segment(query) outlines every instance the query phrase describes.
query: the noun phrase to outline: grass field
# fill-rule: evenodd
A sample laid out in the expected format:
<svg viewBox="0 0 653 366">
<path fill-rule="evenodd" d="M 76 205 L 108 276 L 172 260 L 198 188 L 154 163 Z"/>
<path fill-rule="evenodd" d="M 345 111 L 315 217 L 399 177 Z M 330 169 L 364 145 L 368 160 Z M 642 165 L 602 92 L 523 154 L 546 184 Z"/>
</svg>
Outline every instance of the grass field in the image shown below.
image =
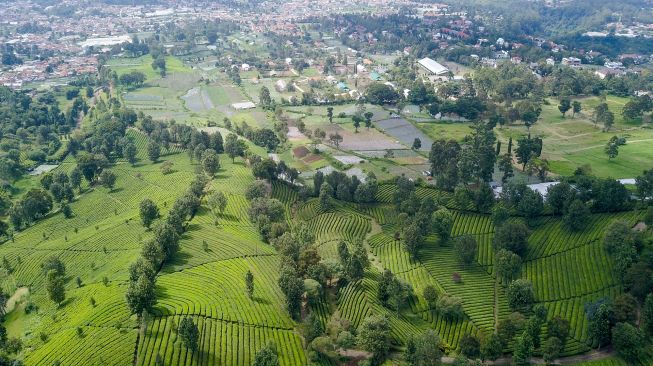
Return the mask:
<svg viewBox="0 0 653 366">
<path fill-rule="evenodd" d="M 531 135 L 543 137 L 543 157 L 549 160 L 552 172 L 556 174 L 567 175 L 572 174 L 577 167 L 587 164 L 591 165 L 593 173 L 601 177 L 626 178 L 633 178 L 641 173 L 642 169 L 649 169 L 650 162 L 653 155 L 653 131 L 640 122 L 630 122 L 623 119 L 621 111 L 628 98 L 608 96 L 606 102 L 615 117 L 615 124 L 609 132 L 602 132 L 602 126 L 596 126 L 590 118 L 594 108 L 601 102 L 598 97 L 579 98 L 583 109 L 580 115 L 573 117 L 570 112 L 565 119 L 557 109 L 558 100 L 549 99 L 549 104 L 542 106 L 543 110 L 539 121 L 531 127 Z M 624 136 L 627 140 L 627 145 L 621 147 L 617 158 L 611 160 L 604 154 L 604 146 L 613 135 Z M 516 138 L 527 133 L 525 126 L 508 126 L 495 130 L 504 142 L 503 146 L 504 152 L 507 147 L 507 140 L 509 136 Z"/>
</svg>

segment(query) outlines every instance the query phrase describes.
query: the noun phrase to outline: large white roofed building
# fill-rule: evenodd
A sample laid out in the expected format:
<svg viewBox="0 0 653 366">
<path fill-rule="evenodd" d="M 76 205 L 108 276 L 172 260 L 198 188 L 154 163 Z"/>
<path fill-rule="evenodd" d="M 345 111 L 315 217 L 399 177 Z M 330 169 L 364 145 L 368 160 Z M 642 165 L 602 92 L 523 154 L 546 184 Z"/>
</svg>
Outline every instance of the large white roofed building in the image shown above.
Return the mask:
<svg viewBox="0 0 653 366">
<path fill-rule="evenodd" d="M 427 71 L 437 76 L 442 76 L 448 73 L 449 69 L 436 61 L 427 57 L 422 59 L 418 60 L 418 64 Z"/>
</svg>

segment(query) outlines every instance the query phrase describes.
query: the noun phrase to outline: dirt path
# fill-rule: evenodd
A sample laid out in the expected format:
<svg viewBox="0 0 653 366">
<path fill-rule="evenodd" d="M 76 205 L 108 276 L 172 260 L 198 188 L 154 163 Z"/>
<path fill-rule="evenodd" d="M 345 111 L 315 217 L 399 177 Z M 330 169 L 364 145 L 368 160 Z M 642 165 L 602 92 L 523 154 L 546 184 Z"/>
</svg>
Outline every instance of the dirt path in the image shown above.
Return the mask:
<svg viewBox="0 0 653 366">
<path fill-rule="evenodd" d="M 599 350 L 595 350 L 585 354 L 565 357 L 560 358 L 551 364 L 560 365 L 571 365 L 583 362 L 599 360 L 605 359 L 613 356 L 614 354 L 612 349 Z M 493 361 L 486 361 L 487 365 L 512 365 L 512 357 L 503 357 Z M 530 360 L 530 364 L 539 365 L 544 365 L 548 364 L 541 358 L 533 357 Z M 455 358 L 446 356 L 441 359 L 443 364 L 452 364 L 455 362 Z"/>
<path fill-rule="evenodd" d="M 16 304 L 20 301 L 22 297 L 29 294 L 29 288 L 27 287 L 19 287 L 15 292 L 7 301 L 5 308 L 5 314 L 7 314 L 14 310 L 16 306 Z"/>
<path fill-rule="evenodd" d="M 499 311 L 498 306 L 499 308 L 498 290 L 500 285 L 498 276 L 495 277 L 494 296 L 494 305 L 493 309 L 494 325 L 494 329 L 497 329 L 499 321 Z"/>
<path fill-rule="evenodd" d="M 605 146 L 606 145 L 592 145 L 594 146 L 589 146 L 580 148 L 573 150 L 568 151 L 568 153 L 572 153 L 577 152 L 588 150 L 598 148 Z M 627 144 L 649 142 L 653 141 L 653 137 L 648 139 L 643 139 L 626 141 Z"/>
<path fill-rule="evenodd" d="M 384 268 L 381 262 L 378 257 L 374 255 L 368 243 L 368 241 L 371 236 L 382 232 L 382 229 L 375 219 L 371 218 L 370 223 L 371 221 L 371 229 L 366 235 L 364 241 L 364 245 L 366 250 L 368 254 L 368 258 L 373 265 L 381 272 L 383 272 Z"/>
</svg>

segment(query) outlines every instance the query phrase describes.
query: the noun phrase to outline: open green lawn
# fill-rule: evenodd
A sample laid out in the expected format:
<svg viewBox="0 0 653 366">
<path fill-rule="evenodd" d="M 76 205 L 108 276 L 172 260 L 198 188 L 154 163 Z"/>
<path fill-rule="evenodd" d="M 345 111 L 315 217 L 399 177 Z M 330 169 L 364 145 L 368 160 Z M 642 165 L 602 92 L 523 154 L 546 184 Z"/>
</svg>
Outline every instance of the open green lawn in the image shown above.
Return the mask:
<svg viewBox="0 0 653 366">
<path fill-rule="evenodd" d="M 420 129 L 429 137 L 434 140 L 441 139 L 453 139 L 460 142 L 466 136 L 471 132 L 471 123 L 455 122 L 421 122 L 414 124 Z"/>
<path fill-rule="evenodd" d="M 651 168 L 651 157 L 653 157 L 653 131 L 639 122 L 633 122 L 625 121 L 621 115 L 621 110 L 628 99 L 609 96 L 606 101 L 610 109 L 615 114 L 615 124 L 609 132 L 602 132 L 602 126 L 596 126 L 591 119 L 594 107 L 600 103 L 599 97 L 590 97 L 578 99 L 581 103 L 583 109 L 580 115 L 572 116 L 570 112 L 564 119 L 557 108 L 557 100 L 549 99 L 550 105 L 544 105 L 540 120 L 530 128 L 531 135 L 542 137 L 544 142 L 542 156 L 550 161 L 552 173 L 566 175 L 573 173 L 576 168 L 585 164 L 590 164 L 594 173 L 602 177 L 625 178 L 632 178 L 640 174 L 642 170 Z M 516 147 L 516 139 L 527 134 L 526 128 L 522 125 L 514 125 L 496 129 L 498 135 L 503 142 L 503 151 L 507 150 L 507 143 L 508 137 L 513 137 Z M 616 135 L 626 137 L 627 145 L 620 148 L 619 157 L 609 160 L 604 151 L 604 147 L 611 137 Z"/>
</svg>

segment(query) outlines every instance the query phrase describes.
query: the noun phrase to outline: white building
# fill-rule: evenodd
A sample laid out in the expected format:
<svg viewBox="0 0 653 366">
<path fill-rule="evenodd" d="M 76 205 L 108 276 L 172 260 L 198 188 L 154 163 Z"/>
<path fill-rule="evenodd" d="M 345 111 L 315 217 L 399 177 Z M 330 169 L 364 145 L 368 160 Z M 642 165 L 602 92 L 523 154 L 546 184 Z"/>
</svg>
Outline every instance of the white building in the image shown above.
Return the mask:
<svg viewBox="0 0 653 366">
<path fill-rule="evenodd" d="M 422 59 L 418 60 L 418 64 L 425 70 L 430 73 L 437 76 L 443 76 L 449 73 L 449 69 L 434 60 L 427 57 Z"/>
<path fill-rule="evenodd" d="M 256 105 L 252 102 L 241 102 L 239 103 L 235 103 L 231 105 L 233 109 L 237 110 L 241 110 L 252 109 L 256 107 Z"/>
</svg>

